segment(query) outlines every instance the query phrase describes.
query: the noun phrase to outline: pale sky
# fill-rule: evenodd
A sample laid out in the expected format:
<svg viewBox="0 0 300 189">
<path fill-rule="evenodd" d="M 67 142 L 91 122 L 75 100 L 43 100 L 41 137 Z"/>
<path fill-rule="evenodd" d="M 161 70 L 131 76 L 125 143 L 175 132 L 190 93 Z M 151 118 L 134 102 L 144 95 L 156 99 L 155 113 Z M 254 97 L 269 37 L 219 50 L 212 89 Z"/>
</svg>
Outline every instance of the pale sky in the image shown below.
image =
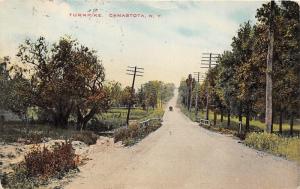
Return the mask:
<svg viewBox="0 0 300 189">
<path fill-rule="evenodd" d="M 137 78 L 137 86 L 149 80 L 161 80 L 167 82 L 172 82 L 178 85 L 181 79 L 191 73 L 206 70 L 200 68 L 201 54 L 205 52 L 221 53 L 225 50 L 230 50 L 231 41 L 241 23 L 250 20 L 255 23 L 256 9 L 260 7 L 263 2 L 259 1 L 201 1 L 185 2 L 167 1 L 161 2 L 139 1 L 129 1 L 71 0 L 66 1 L 60 0 L 0 0 L 0 57 L 8 55 L 15 59 L 17 48 L 26 38 L 36 40 L 39 36 L 43 36 L 51 43 L 58 41 L 60 37 L 66 34 L 78 39 L 80 43 L 97 50 L 98 55 L 102 58 L 106 73 L 106 79 L 118 81 L 125 85 L 130 85 L 133 77 L 126 75 L 126 66 L 136 66 L 145 68 L 144 78 Z M 120 14 L 124 13 L 137 14 L 143 14 L 147 18 L 111 18 L 109 14 Z M 78 17 L 70 16 L 70 13 L 87 13 L 93 12 L 101 15 L 101 17 Z M 155 17 L 149 18 L 149 13 Z"/>
</svg>

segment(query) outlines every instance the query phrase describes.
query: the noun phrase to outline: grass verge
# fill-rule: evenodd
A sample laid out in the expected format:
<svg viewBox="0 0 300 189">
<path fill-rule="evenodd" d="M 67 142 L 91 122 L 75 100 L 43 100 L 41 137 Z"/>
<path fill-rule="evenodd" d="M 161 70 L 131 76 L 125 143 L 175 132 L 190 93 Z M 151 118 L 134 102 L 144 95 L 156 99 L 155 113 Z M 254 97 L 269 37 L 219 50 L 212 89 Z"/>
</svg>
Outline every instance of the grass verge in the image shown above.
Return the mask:
<svg viewBox="0 0 300 189">
<path fill-rule="evenodd" d="M 253 132 L 248 134 L 246 138 L 244 143 L 248 146 L 259 150 L 268 152 L 275 155 L 287 158 L 287 159 L 294 160 L 300 163 L 300 139 L 297 137 L 282 137 L 275 134 L 263 133 L 259 133 Z"/>
</svg>

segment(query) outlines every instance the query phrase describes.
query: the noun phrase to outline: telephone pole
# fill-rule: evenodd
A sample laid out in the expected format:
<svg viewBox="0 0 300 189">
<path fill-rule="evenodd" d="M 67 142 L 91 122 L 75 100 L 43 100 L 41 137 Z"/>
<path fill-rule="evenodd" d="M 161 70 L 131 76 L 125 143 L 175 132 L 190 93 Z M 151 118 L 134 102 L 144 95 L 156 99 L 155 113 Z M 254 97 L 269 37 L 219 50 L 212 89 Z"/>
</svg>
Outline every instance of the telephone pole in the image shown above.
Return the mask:
<svg viewBox="0 0 300 189">
<path fill-rule="evenodd" d="M 199 68 L 208 68 L 208 72 L 212 67 L 213 65 L 217 65 L 217 60 L 218 60 L 220 56 L 219 54 L 211 53 L 202 53 L 202 57 L 201 64 L 205 66 Z M 209 118 L 209 85 L 207 81 L 206 98 L 206 115 L 205 119 L 208 120 Z"/>
<path fill-rule="evenodd" d="M 144 73 L 144 68 L 140 68 L 136 66 L 132 67 L 133 66 L 128 66 L 126 71 L 127 71 L 126 75 L 133 75 L 133 78 L 132 82 L 130 98 L 131 98 L 128 103 L 128 109 L 126 123 L 128 127 L 129 124 L 130 112 L 132 104 L 132 101 L 131 101 L 133 97 L 134 93 L 135 78 L 138 76 L 142 77 L 144 75 L 140 75 Z"/>
<path fill-rule="evenodd" d="M 272 131 L 272 68 L 273 58 L 274 38 L 274 24 L 275 8 L 275 4 L 274 0 L 272 0 L 271 3 L 271 9 L 269 19 L 269 37 L 268 35 L 269 41 L 267 59 L 266 78 L 266 113 L 265 117 L 266 131 L 267 133 L 271 133 Z"/>
<path fill-rule="evenodd" d="M 198 115 L 198 101 L 199 91 L 198 87 L 200 80 L 200 79 L 204 79 L 202 78 L 200 78 L 201 72 L 194 72 L 194 77 L 195 77 L 197 82 L 196 86 L 196 90 L 195 105 L 195 116 L 197 119 Z"/>
</svg>

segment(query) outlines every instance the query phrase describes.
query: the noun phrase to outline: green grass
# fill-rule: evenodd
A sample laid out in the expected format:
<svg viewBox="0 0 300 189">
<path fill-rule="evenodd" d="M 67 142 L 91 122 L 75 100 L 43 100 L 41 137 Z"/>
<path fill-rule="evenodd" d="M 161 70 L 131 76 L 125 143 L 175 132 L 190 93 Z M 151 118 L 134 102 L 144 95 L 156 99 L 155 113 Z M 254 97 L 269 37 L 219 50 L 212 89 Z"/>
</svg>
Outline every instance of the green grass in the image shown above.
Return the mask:
<svg viewBox="0 0 300 189">
<path fill-rule="evenodd" d="M 253 132 L 249 134 L 248 134 L 245 140 L 245 144 L 256 149 L 269 152 L 270 153 L 290 159 L 290 160 L 294 160 L 300 162 L 300 147 L 299 149 L 300 143 L 300 139 L 297 137 L 282 137 L 275 134 L 261 133 L 257 133 Z"/>
</svg>

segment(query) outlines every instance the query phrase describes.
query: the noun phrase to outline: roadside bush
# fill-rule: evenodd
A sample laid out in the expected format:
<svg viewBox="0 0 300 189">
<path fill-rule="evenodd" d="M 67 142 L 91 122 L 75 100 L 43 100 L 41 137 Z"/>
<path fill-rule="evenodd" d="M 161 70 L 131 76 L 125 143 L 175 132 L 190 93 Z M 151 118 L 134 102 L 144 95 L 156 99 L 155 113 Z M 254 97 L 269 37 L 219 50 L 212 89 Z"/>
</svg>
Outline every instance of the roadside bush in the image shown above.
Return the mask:
<svg viewBox="0 0 300 189">
<path fill-rule="evenodd" d="M 50 182 L 50 178 L 55 178 L 60 179 L 68 172 L 73 171 L 77 171 L 78 160 L 78 156 L 75 155 L 74 151 L 70 142 L 60 144 L 56 144 L 53 148 L 53 150 L 50 150 L 44 146 L 45 147 L 40 147 L 39 145 L 35 145 L 28 154 L 25 155 L 25 160 L 19 164 L 13 166 L 13 172 L 6 174 L 4 174 L 2 182 L 4 188 L 21 189 L 30 189 L 37 188 L 38 186 L 47 184 Z"/>
<path fill-rule="evenodd" d="M 78 141 L 79 141 L 83 142 L 88 145 L 96 144 L 98 137 L 99 136 L 94 133 L 95 132 L 89 131 L 82 131 L 78 133 L 75 133 L 72 137 L 73 140 Z"/>
<path fill-rule="evenodd" d="M 153 121 L 152 123 L 147 126 L 143 127 L 141 127 L 137 124 L 139 123 L 134 123 L 126 128 L 127 127 L 123 127 L 118 129 L 114 132 L 114 140 L 115 142 L 122 141 L 122 142 L 125 146 L 129 146 L 133 145 L 139 141 L 140 140 L 144 138 L 149 134 L 154 131 L 158 129 L 161 125 L 160 121 Z"/>
<path fill-rule="evenodd" d="M 300 143 L 300 139 L 296 137 L 292 137 L 288 138 L 282 137 L 275 134 L 264 133 L 264 132 L 260 133 L 252 132 L 246 136 L 245 143 L 246 145 L 254 148 L 260 150 L 269 152 L 273 154 L 282 156 L 292 160 L 300 161 L 300 148 L 299 150 Z"/>
<path fill-rule="evenodd" d="M 59 173 L 64 173 L 71 169 L 73 169 L 77 167 L 75 160 L 76 155 L 72 146 L 71 142 L 65 142 L 67 143 L 58 144 L 54 147 L 52 151 L 45 147 L 45 145 L 42 149 L 39 145 L 34 146 L 31 151 L 27 154 L 25 156 L 24 164 L 27 171 L 27 175 L 30 177 L 38 177 L 47 178 L 58 174 Z"/>
<path fill-rule="evenodd" d="M 125 139 L 129 136 L 128 132 L 129 134 L 129 129 L 128 129 L 124 127 L 117 129 L 114 133 L 114 142 L 115 142 L 121 141 Z"/>
</svg>

